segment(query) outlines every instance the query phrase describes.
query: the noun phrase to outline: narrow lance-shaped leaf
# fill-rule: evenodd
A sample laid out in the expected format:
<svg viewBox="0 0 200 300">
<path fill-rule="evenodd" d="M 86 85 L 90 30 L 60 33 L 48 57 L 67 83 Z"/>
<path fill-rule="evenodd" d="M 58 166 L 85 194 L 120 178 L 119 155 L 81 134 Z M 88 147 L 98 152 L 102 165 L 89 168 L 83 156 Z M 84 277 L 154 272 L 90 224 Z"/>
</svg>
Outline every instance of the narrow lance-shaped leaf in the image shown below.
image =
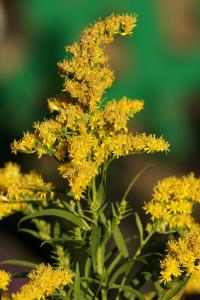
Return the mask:
<svg viewBox="0 0 200 300">
<path fill-rule="evenodd" d="M 121 253 L 117 253 L 119 254 L 112 260 L 110 264 L 106 270 L 104 277 L 109 277 L 111 274 L 113 270 L 116 266 L 118 263 L 119 265 L 119 263 L 122 258 L 122 257 Z"/>
<path fill-rule="evenodd" d="M 23 222 L 29 219 L 40 217 L 49 216 L 59 217 L 68 221 L 75 224 L 76 225 L 85 229 L 85 230 L 89 230 L 90 228 L 88 224 L 83 220 L 79 217 L 71 213 L 61 209 L 45 209 L 40 211 L 32 213 L 24 217 L 20 220 L 19 225 Z"/>
<path fill-rule="evenodd" d="M 93 228 L 91 232 L 90 241 L 90 248 L 92 260 L 93 268 L 96 273 L 96 268 L 97 264 L 96 259 L 97 255 L 97 251 L 100 244 L 101 228 L 96 226 L 94 227 Z"/>
<path fill-rule="evenodd" d="M 80 300 L 80 293 L 81 295 L 80 286 L 80 274 L 78 261 L 76 265 L 76 270 L 74 282 L 74 298 L 72 299 L 76 300 Z"/>
<path fill-rule="evenodd" d="M 141 220 L 138 214 L 137 213 L 136 211 L 135 213 L 135 219 L 137 227 L 139 233 L 140 241 L 140 245 L 142 245 L 143 241 L 143 233 L 144 235 L 143 231 L 143 228 Z"/>
<path fill-rule="evenodd" d="M 0 265 L 15 265 L 27 267 L 34 268 L 38 265 L 37 264 L 33 262 L 22 260 L 12 259 L 8 259 L 10 260 L 4 260 L 0 262 Z"/>
<path fill-rule="evenodd" d="M 98 248 L 97 253 L 97 272 L 101 275 L 104 271 L 105 252 L 105 248 L 106 244 L 110 237 L 110 233 L 107 231 L 105 234 L 102 242 Z"/>
<path fill-rule="evenodd" d="M 111 278 L 109 282 L 109 287 L 112 286 L 123 273 L 128 273 L 133 264 L 133 261 L 129 261 L 125 263 L 120 266 L 114 273 Z"/>
<path fill-rule="evenodd" d="M 37 231 L 25 228 L 21 228 L 17 230 L 20 232 L 24 232 L 29 234 L 33 236 L 34 236 L 34 237 L 39 239 L 40 238 L 38 232 Z"/>
<path fill-rule="evenodd" d="M 49 239 L 41 243 L 40 247 L 44 246 L 46 244 L 53 244 L 55 242 L 62 242 L 64 241 L 77 243 L 81 245 L 84 245 L 85 243 L 85 241 L 73 239 L 74 238 L 67 237 L 63 236 L 65 237 L 55 238 Z"/>
<path fill-rule="evenodd" d="M 178 294 L 185 285 L 189 278 L 185 276 L 181 279 L 179 279 L 175 281 L 170 289 L 162 289 L 162 291 L 163 292 L 159 293 L 158 300 L 169 300 L 173 299 L 174 296 Z"/>
<path fill-rule="evenodd" d="M 123 256 L 123 257 L 127 258 L 129 255 L 125 240 L 119 227 L 118 224 L 114 223 L 116 222 L 115 218 L 113 221 L 114 225 L 113 223 L 113 236 L 116 244 L 119 250 Z"/>
<path fill-rule="evenodd" d="M 91 265 L 91 259 L 89 256 L 86 261 L 85 266 L 84 275 L 86 278 L 89 277 L 90 273 Z"/>
<path fill-rule="evenodd" d="M 109 286 L 109 289 L 117 289 L 125 292 L 129 292 L 131 295 L 135 296 L 140 300 L 145 300 L 145 299 L 141 292 L 139 292 L 139 291 L 132 288 L 128 286 L 124 285 L 117 284 L 113 284 L 110 288 Z"/>
</svg>

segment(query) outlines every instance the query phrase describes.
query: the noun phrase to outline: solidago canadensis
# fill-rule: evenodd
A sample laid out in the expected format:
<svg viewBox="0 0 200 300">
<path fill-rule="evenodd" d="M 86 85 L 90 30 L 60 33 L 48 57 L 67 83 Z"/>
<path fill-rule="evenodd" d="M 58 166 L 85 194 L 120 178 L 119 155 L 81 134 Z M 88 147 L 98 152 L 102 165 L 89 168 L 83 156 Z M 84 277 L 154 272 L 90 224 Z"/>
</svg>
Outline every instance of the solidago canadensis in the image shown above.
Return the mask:
<svg viewBox="0 0 200 300">
<path fill-rule="evenodd" d="M 66 179 L 66 190 L 58 189 L 53 184 L 45 182 L 40 175 L 32 171 L 26 174 L 22 173 L 16 163 L 7 163 L 0 171 L 0 219 L 20 210 L 25 215 L 19 223 L 29 220 L 35 229 L 20 228 L 20 230 L 29 233 L 51 245 L 54 266 L 39 264 L 27 275 L 28 283 L 22 286 L 17 293 L 11 295 L 13 300 L 66 299 L 84 300 L 129 299 L 180 299 L 185 286 L 185 292 L 199 291 L 195 280 L 200 278 L 200 228 L 192 213 L 193 206 L 200 201 L 200 180 L 192 174 L 181 178 L 170 177 L 158 182 L 153 191 L 152 199 L 144 204 L 144 210 L 151 217 L 145 228 L 136 212 L 135 219 L 139 234 L 136 241 L 132 236 L 127 240 L 121 230 L 120 225 L 124 218 L 133 213 L 126 198 L 137 177 L 130 184 L 121 201 L 109 204 L 106 198 L 106 172 L 111 161 L 123 156 L 144 153 L 169 152 L 169 144 L 161 137 L 157 137 L 153 134 L 138 133 L 134 134 L 128 131 L 127 121 L 144 108 L 144 100 L 124 98 L 108 100 L 106 104 L 103 97 L 105 90 L 111 86 L 114 79 L 114 73 L 109 64 L 109 59 L 105 52 L 105 46 L 113 41 L 115 35 L 130 36 L 136 25 L 136 16 L 114 15 L 99 21 L 84 30 L 78 42 L 66 48 L 69 57 L 58 63 L 59 74 L 64 80 L 62 92 L 57 96 L 48 100 L 48 107 L 53 116 L 49 119 L 34 123 L 32 132 L 26 132 L 20 141 L 13 141 L 11 152 L 36 153 L 39 158 L 43 155 L 51 155 L 58 163 L 58 171 L 62 177 Z M 21 274 L 11 274 L 0 269 L 0 290 L 6 291 L 11 280 Z M 164 236 L 154 250 L 149 242 L 149 247 L 145 247 L 153 235 L 156 241 L 160 237 L 158 233 Z M 143 287 L 149 281 L 154 284 L 154 290 L 147 294 Z M 55 216 L 56 220 L 47 221 L 45 216 Z M 163 250 L 170 234 L 171 239 L 167 244 L 167 253 Z"/>
</svg>

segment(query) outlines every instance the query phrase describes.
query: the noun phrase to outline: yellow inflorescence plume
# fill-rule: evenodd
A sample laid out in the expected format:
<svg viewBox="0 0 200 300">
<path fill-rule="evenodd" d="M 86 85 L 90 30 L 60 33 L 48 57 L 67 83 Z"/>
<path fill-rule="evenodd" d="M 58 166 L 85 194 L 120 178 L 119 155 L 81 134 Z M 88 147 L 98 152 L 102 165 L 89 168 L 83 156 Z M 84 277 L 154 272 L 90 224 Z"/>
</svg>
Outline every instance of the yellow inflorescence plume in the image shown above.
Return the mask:
<svg viewBox="0 0 200 300">
<path fill-rule="evenodd" d="M 194 226 L 184 237 L 177 240 L 172 240 L 168 242 L 168 252 L 166 256 L 161 263 L 161 280 L 165 283 L 169 282 L 176 278 L 180 277 L 182 274 L 192 278 L 192 280 L 196 280 L 199 281 L 200 277 L 200 226 Z"/>
<path fill-rule="evenodd" d="M 70 60 L 65 60 L 58 64 L 60 72 L 65 78 L 64 89 L 72 98 L 76 98 L 77 102 L 91 110 L 95 109 L 101 101 L 104 91 L 111 86 L 114 78 L 114 73 L 111 69 L 108 63 L 108 57 L 105 55 L 103 45 L 113 42 L 114 35 L 118 34 L 123 35 L 129 35 L 132 33 L 132 29 L 136 26 L 136 18 L 128 15 L 111 15 L 111 16 L 101 21 L 97 22 L 92 26 L 85 30 L 82 35 L 79 42 L 67 47 L 67 51 L 71 53 L 74 57 Z"/>
<path fill-rule="evenodd" d="M 102 101 L 102 96 L 106 88 L 110 86 L 113 80 L 114 75 L 108 63 L 108 57 L 105 55 L 103 45 L 112 42 L 115 34 L 128 35 L 132 34 L 132 30 L 136 25 L 136 17 L 125 15 L 113 15 L 103 20 L 98 22 L 83 32 L 79 42 L 68 47 L 67 50 L 74 56 L 69 60 L 65 60 L 59 64 L 59 70 L 62 76 L 65 80 L 64 85 L 65 94 L 48 100 L 49 111 L 56 113 L 55 118 L 39 123 L 34 123 L 35 133 L 25 133 L 21 141 L 13 141 L 12 150 L 15 153 L 19 151 L 29 153 L 36 153 L 40 157 L 44 154 L 53 155 L 59 162 L 59 171 L 62 176 L 67 179 L 76 199 L 80 199 L 93 178 L 98 174 L 101 165 L 111 159 L 130 154 L 139 153 L 152 153 L 162 151 L 168 152 L 169 144 L 162 138 L 157 138 L 153 135 L 139 134 L 133 135 L 128 132 L 127 121 L 143 108 L 144 104 L 142 100 L 135 99 L 135 100 L 124 97 L 117 101 L 112 99 L 103 108 Z"/>
<path fill-rule="evenodd" d="M 10 163 L 5 164 L 5 167 L 0 169 L 0 219 L 9 214 L 23 209 L 27 207 L 29 203 L 38 200 L 40 201 L 40 203 L 44 202 L 48 196 L 50 197 L 54 195 L 51 191 L 52 184 L 48 183 L 48 184 L 44 182 L 41 176 L 34 172 L 31 172 L 27 174 L 21 173 L 19 165 L 10 162 Z"/>
<path fill-rule="evenodd" d="M 11 274 L 5 271 L 0 269 L 0 290 L 7 291 L 8 286 L 11 280 Z"/>
<path fill-rule="evenodd" d="M 200 179 L 195 177 L 193 173 L 189 174 L 180 178 L 173 177 L 169 177 L 161 181 L 154 187 L 152 200 L 146 203 L 144 208 L 147 214 L 150 214 L 153 221 L 159 220 L 163 227 L 173 229 L 173 228 L 184 227 L 191 228 L 195 224 L 195 220 L 192 216 L 192 209 L 194 204 L 200 202 Z"/>
<path fill-rule="evenodd" d="M 32 272 L 27 275 L 30 280 L 27 284 L 23 285 L 21 289 L 16 293 L 12 295 L 12 299 L 15 300 L 36 300 L 34 299 L 40 300 L 45 299 L 45 297 L 51 296 L 59 287 L 68 285 L 72 283 L 73 273 L 68 269 L 64 269 L 60 267 L 54 268 L 53 268 L 49 265 L 39 264 Z"/>
</svg>

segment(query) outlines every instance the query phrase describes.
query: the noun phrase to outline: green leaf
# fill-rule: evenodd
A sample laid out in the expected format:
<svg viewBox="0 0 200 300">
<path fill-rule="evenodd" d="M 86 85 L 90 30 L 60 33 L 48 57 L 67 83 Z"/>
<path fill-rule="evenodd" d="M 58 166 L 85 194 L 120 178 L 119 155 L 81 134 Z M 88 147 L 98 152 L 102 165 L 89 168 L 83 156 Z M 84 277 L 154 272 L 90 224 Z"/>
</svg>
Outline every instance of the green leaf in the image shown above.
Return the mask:
<svg viewBox="0 0 200 300">
<path fill-rule="evenodd" d="M 36 263 L 22 260 L 8 259 L 10 260 L 5 260 L 0 262 L 0 265 L 6 265 L 4 264 L 13 265 L 23 266 L 26 267 L 34 268 L 38 265 Z"/>
<path fill-rule="evenodd" d="M 101 227 L 94 226 L 91 232 L 90 241 L 90 249 L 91 253 L 92 261 L 94 272 L 96 272 L 97 262 L 96 260 L 97 256 L 97 251 L 99 247 L 100 243 L 101 231 Z"/>
<path fill-rule="evenodd" d="M 105 191 L 104 184 L 102 181 L 99 186 L 99 188 L 97 192 L 96 198 L 98 203 L 101 205 L 104 203 L 105 199 Z"/>
<path fill-rule="evenodd" d="M 139 291 L 132 288 L 128 286 L 124 285 L 117 284 L 113 284 L 110 288 L 109 286 L 109 289 L 116 289 L 121 290 L 125 292 L 129 292 L 132 296 L 136 296 L 139 300 L 145 300 L 144 296 Z"/>
<path fill-rule="evenodd" d="M 125 263 L 115 271 L 111 278 L 109 282 L 109 286 L 112 286 L 122 274 L 127 272 L 128 273 L 133 264 L 133 261 L 129 261 Z"/>
<path fill-rule="evenodd" d="M 110 237 L 110 233 L 107 231 L 105 234 L 102 242 L 98 248 L 97 253 L 97 270 L 98 274 L 102 275 L 104 271 L 105 252 L 105 248 L 106 244 Z"/>
<path fill-rule="evenodd" d="M 80 274 L 78 261 L 76 265 L 76 270 L 74 284 L 74 300 L 78 300 L 82 299 L 80 297 L 81 292 L 80 289 Z"/>
<path fill-rule="evenodd" d="M 61 234 L 60 230 L 60 226 L 59 222 L 55 222 L 53 229 L 53 234 L 54 238 L 58 238 Z"/>
<path fill-rule="evenodd" d="M 117 253 L 119 254 L 112 260 L 110 265 L 109 266 L 106 270 L 104 278 L 105 277 L 107 276 L 108 278 L 109 276 L 115 267 L 120 261 L 122 257 L 121 253 Z"/>
<path fill-rule="evenodd" d="M 135 219 L 137 227 L 139 233 L 140 241 L 140 245 L 142 244 L 143 240 L 144 233 L 143 230 L 143 226 L 140 218 L 138 214 L 137 213 L 136 211 L 135 214 Z"/>
<path fill-rule="evenodd" d="M 85 266 L 84 276 L 85 278 L 89 277 L 90 273 L 91 263 L 91 259 L 89 256 L 86 261 Z"/>
<path fill-rule="evenodd" d="M 170 289 L 166 289 L 160 288 L 159 284 L 155 285 L 158 291 L 158 300 L 169 300 L 173 298 L 174 296 L 178 294 L 185 285 L 189 278 L 185 276 L 181 279 L 175 280 Z M 158 289 L 159 286 L 159 291 Z"/>
<path fill-rule="evenodd" d="M 24 232 L 29 234 L 39 239 L 39 235 L 37 231 L 25 228 L 21 228 L 17 230 L 20 232 Z"/>
<path fill-rule="evenodd" d="M 51 244 L 55 242 L 65 242 L 63 241 L 72 242 L 79 243 L 80 245 L 84 245 L 85 243 L 85 241 L 79 240 L 74 239 L 69 237 L 61 237 L 59 238 L 55 238 L 49 239 L 45 241 L 42 242 L 40 246 L 41 247 L 48 243 Z"/>
<path fill-rule="evenodd" d="M 84 228 L 85 230 L 89 230 L 90 229 L 88 224 L 79 217 L 71 213 L 61 209 L 45 209 L 40 211 L 32 213 L 24 217 L 20 220 L 19 225 L 23 222 L 29 219 L 40 217 L 49 216 L 59 217 L 73 223 L 78 226 Z"/>
<path fill-rule="evenodd" d="M 122 234 L 118 225 L 119 224 L 115 224 L 113 227 L 113 231 L 112 233 L 116 244 L 120 252 L 125 258 L 129 257 L 129 255 L 125 240 Z"/>
<path fill-rule="evenodd" d="M 68 191 L 70 192 L 67 192 L 67 196 L 74 198 L 74 193 L 72 191 Z"/>
</svg>

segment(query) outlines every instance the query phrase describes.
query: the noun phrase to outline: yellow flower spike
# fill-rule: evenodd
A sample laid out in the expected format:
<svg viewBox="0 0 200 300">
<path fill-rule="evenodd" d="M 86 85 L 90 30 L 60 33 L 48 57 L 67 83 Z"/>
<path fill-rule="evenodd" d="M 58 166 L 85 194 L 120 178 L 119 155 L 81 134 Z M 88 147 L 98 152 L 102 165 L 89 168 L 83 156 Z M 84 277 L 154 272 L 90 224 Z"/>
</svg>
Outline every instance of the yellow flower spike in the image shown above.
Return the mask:
<svg viewBox="0 0 200 300">
<path fill-rule="evenodd" d="M 56 289 L 60 288 L 59 287 L 68 285 L 72 283 L 73 273 L 68 269 L 64 269 L 60 267 L 54 268 L 53 268 L 49 265 L 40 264 L 33 270 L 28 275 L 28 276 L 30 280 L 27 284 L 23 285 L 21 289 L 16 293 L 12 295 L 12 299 L 15 300 L 42 300 L 46 297 L 53 295 Z"/>
<path fill-rule="evenodd" d="M 0 290 L 6 291 L 8 290 L 8 286 L 11 280 L 11 274 L 5 271 L 0 269 Z"/>
<path fill-rule="evenodd" d="M 114 78 L 114 74 L 107 62 L 109 60 L 100 46 L 101 45 L 112 42 L 115 34 L 128 35 L 132 33 L 132 29 L 136 26 L 136 18 L 128 15 L 111 15 L 111 16 L 101 21 L 97 22 L 92 26 L 84 31 L 80 39 L 80 42 L 68 47 L 67 50 L 75 56 L 69 61 L 65 60 L 57 65 L 59 66 L 60 73 L 66 76 L 64 86 L 64 90 L 69 93 L 72 97 L 77 99 L 78 103 L 92 110 L 97 108 L 104 92 L 112 83 Z"/>
</svg>

